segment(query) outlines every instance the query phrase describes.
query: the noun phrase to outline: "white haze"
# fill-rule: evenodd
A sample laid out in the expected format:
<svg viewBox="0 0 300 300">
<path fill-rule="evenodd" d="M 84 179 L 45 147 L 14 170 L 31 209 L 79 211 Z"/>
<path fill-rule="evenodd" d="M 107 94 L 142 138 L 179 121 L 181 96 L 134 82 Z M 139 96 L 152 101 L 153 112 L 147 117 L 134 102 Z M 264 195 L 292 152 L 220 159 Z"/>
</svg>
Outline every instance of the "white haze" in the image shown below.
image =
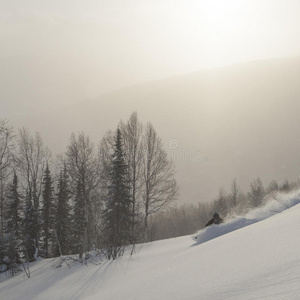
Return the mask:
<svg viewBox="0 0 300 300">
<path fill-rule="evenodd" d="M 291 61 L 283 68 L 277 66 L 274 73 L 268 63 L 252 71 L 251 63 L 240 68 L 214 70 L 175 78 L 170 77 L 210 68 L 267 58 L 294 56 L 300 55 L 300 2 L 296 0 L 205 0 L 163 0 L 114 0 L 104 1 L 94 0 L 80 1 L 0 0 L 0 118 L 7 118 L 15 128 L 24 126 L 33 132 L 39 130 L 45 142 L 54 152 L 63 152 L 72 132 L 85 131 L 97 144 L 108 129 L 115 129 L 120 119 L 127 120 L 131 112 L 137 111 L 142 122 L 151 121 L 167 147 L 170 140 L 178 140 L 180 148 L 192 155 L 199 150 L 204 156 L 199 164 L 177 160 L 177 170 L 182 200 L 191 202 L 211 200 L 220 186 L 229 187 L 232 179 L 236 176 L 244 190 L 249 187 L 249 182 L 260 175 L 266 184 L 272 179 L 295 179 L 298 175 L 298 143 L 292 144 L 298 132 L 297 101 L 299 93 L 299 60 Z M 108 95 L 105 94 L 133 84 L 137 86 Z M 153 80 L 157 81 L 138 85 Z"/>
<path fill-rule="evenodd" d="M 205 68 L 271 57 L 281 57 L 300 54 L 300 20 L 299 15 L 300 3 L 296 0 L 283 1 L 275 0 L 256 0 L 201 1 L 197 0 L 187 1 L 177 0 L 169 1 L 145 0 L 135 1 L 131 0 L 97 1 L 93 0 L 83 1 L 46 1 L 0 0 L 0 32 L 1 46 L 0 51 L 1 73 L 1 98 L 11 102 L 26 101 L 37 103 L 49 101 L 59 102 L 71 102 L 80 99 L 92 98 L 120 87 L 148 80 L 154 80 L 199 70 Z"/>
</svg>

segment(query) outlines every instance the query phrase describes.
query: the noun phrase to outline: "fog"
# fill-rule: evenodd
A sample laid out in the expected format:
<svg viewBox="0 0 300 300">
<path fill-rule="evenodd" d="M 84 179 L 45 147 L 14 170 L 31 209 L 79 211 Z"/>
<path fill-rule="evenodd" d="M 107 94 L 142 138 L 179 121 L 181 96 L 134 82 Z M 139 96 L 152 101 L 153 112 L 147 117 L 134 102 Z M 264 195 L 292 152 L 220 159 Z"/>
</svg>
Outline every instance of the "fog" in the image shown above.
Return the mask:
<svg viewBox="0 0 300 300">
<path fill-rule="evenodd" d="M 208 201 L 215 195 L 220 186 L 229 187 L 232 179 L 236 177 L 244 189 L 256 177 L 261 176 L 266 184 L 271 179 L 295 178 L 299 175 L 295 165 L 298 158 L 297 130 L 298 126 L 296 111 L 299 94 L 298 81 L 299 59 L 279 60 L 273 59 L 281 57 L 295 57 L 300 55 L 300 4 L 298 0 L 276 0 L 180 1 L 121 0 L 99 1 L 28 1 L 0 0 L 0 118 L 7 118 L 15 128 L 26 126 L 32 131 L 40 131 L 45 143 L 55 152 L 63 152 L 71 132 L 86 131 L 97 144 L 108 129 L 115 129 L 120 119 L 125 120 L 136 110 L 142 122 L 151 121 L 163 140 L 168 151 L 170 141 L 177 141 L 180 149 L 192 156 L 201 153 L 201 161 L 197 163 L 176 158 L 177 172 L 182 202 Z M 262 61 L 257 63 L 246 63 L 252 61 Z"/>
<path fill-rule="evenodd" d="M 161 79 L 202 69 L 240 62 L 273 57 L 282 57 L 300 54 L 299 1 L 279 1 L 273 0 L 255 1 L 251 0 L 239 1 L 180 1 L 121 0 L 107 1 L 27 1 L 1 0 L 0 21 L 1 57 L 1 79 L 2 85 L 1 98 L 6 97 L 10 101 L 18 101 L 22 95 L 25 101 L 37 102 L 45 100 L 58 102 L 73 101 L 81 98 L 92 98 L 121 87 L 145 81 Z"/>
</svg>

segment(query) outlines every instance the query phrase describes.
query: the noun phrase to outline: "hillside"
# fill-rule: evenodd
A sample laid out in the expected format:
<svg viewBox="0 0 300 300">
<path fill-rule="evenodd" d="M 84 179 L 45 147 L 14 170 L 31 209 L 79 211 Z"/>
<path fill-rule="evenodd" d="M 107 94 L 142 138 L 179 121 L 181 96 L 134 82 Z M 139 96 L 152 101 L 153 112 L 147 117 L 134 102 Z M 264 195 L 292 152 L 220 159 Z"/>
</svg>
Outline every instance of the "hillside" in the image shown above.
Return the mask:
<svg viewBox="0 0 300 300">
<path fill-rule="evenodd" d="M 175 159 L 177 165 L 178 177 L 181 189 L 181 197 L 183 201 L 207 201 L 214 197 L 221 185 L 228 189 L 233 178 L 237 179 L 243 190 L 248 190 L 251 181 L 260 175 L 266 185 L 273 179 L 281 181 L 288 179 L 294 180 L 299 176 L 298 167 L 300 142 L 297 138 L 300 122 L 298 114 L 300 107 L 300 58 L 252 62 L 199 72 L 166 80 L 148 83 L 125 89 L 104 96 L 93 102 L 93 106 L 109 111 L 119 106 L 128 114 L 132 108 L 138 111 L 142 120 L 151 120 L 163 138 L 166 147 Z M 177 140 L 179 145 L 175 150 L 168 148 L 171 140 Z"/>
<path fill-rule="evenodd" d="M 151 121 L 163 140 L 166 149 L 176 162 L 181 202 L 209 201 L 216 196 L 219 187 L 224 186 L 227 190 L 235 177 L 244 191 L 248 190 L 251 181 L 260 176 L 266 185 L 273 179 L 280 181 L 287 179 L 294 180 L 300 175 L 298 167 L 300 142 L 298 138 L 300 100 L 300 58 L 276 59 L 238 64 L 221 68 L 206 70 L 190 74 L 128 87 L 99 97 L 75 103 L 52 101 L 43 102 L 43 96 L 47 91 L 41 91 L 41 102 L 35 106 L 25 98 L 13 103 L 8 110 L 2 110 L 0 117 L 10 119 L 15 126 L 28 126 L 30 130 L 39 131 L 50 149 L 56 152 L 64 151 L 72 132 L 85 131 L 97 145 L 107 130 L 116 128 L 120 119 L 127 120 L 133 111 L 137 111 L 142 122 Z M 177 148 L 169 148 L 169 142 L 175 140 Z"/>
<path fill-rule="evenodd" d="M 27 279 L 23 274 L 11 279 L 5 279 L 0 282 L 0 298 L 8 300 L 45 300 L 50 299 L 63 300 L 70 299 L 74 300 L 81 299 L 94 300 L 98 299 L 109 300 L 124 300 L 141 299 L 145 300 L 164 299 L 180 300 L 185 299 L 207 299 L 211 300 L 228 299 L 298 299 L 300 294 L 300 239 L 299 235 L 300 227 L 300 204 L 299 191 L 281 198 L 292 208 L 283 211 L 283 206 L 277 202 L 270 202 L 266 207 L 258 209 L 243 218 L 253 220 L 252 224 L 239 229 L 234 227 L 238 224 L 240 219 L 233 219 L 222 225 L 211 227 L 198 233 L 198 238 L 211 236 L 212 231 L 216 234 L 213 239 L 205 239 L 200 243 L 196 243 L 188 236 L 140 245 L 134 257 L 126 254 L 122 258 L 115 261 L 104 261 L 99 265 L 72 265 L 70 269 L 65 265 L 59 269 L 54 269 L 52 259 L 41 260 L 33 264 L 31 268 L 31 278 Z"/>
</svg>

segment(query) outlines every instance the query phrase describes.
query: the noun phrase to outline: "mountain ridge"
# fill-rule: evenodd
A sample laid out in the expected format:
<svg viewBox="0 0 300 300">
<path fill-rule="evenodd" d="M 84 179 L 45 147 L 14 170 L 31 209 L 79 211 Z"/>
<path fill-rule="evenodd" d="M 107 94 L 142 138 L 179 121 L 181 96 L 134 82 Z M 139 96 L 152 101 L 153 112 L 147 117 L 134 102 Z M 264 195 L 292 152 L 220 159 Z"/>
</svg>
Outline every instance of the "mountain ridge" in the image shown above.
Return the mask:
<svg viewBox="0 0 300 300">
<path fill-rule="evenodd" d="M 298 113 L 300 109 L 300 57 L 295 58 L 262 60 L 194 72 L 189 74 L 128 87 L 100 96 L 96 99 L 59 104 L 50 102 L 45 105 L 33 105 L 20 101 L 16 108 L 8 114 L 2 113 L 2 117 L 10 120 L 13 126 L 27 127 L 32 131 L 39 131 L 45 142 L 53 152 L 63 152 L 68 144 L 71 133 L 85 131 L 97 145 L 107 130 L 114 130 L 121 119 L 126 121 L 132 112 L 136 110 L 142 123 L 151 122 L 162 139 L 166 150 L 175 158 L 178 182 L 181 192 L 180 203 L 203 202 L 213 199 L 217 194 L 220 187 L 228 188 L 235 177 L 243 191 L 247 191 L 252 180 L 260 176 L 266 186 L 273 179 L 280 181 L 287 180 L 296 180 L 299 176 L 298 162 L 300 158 L 300 142 L 297 137 L 300 124 Z M 170 148 L 170 143 L 173 139 L 177 141 L 178 148 L 174 149 Z"/>
</svg>

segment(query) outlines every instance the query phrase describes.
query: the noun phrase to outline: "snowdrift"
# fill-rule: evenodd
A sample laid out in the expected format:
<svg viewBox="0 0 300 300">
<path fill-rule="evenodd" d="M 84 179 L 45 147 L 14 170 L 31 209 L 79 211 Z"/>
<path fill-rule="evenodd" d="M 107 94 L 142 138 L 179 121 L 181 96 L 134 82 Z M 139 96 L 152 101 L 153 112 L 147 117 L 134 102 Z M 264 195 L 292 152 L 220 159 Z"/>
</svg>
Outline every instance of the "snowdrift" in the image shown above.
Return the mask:
<svg viewBox="0 0 300 300">
<path fill-rule="evenodd" d="M 241 217 L 239 217 L 227 223 L 218 225 L 213 225 L 207 228 L 202 230 L 196 235 L 192 237 L 194 241 L 198 244 L 201 244 L 218 237 L 228 233 L 252 224 L 258 222 L 258 220 L 256 219 L 249 219 Z"/>
<path fill-rule="evenodd" d="M 272 216 L 296 205 L 300 203 L 300 196 L 299 191 L 295 191 L 295 192 L 287 194 L 278 194 L 264 206 L 253 210 L 244 217 L 239 216 L 235 216 L 231 218 L 224 223 L 219 225 L 213 225 L 200 231 L 195 235 L 191 237 L 197 244 L 201 244 L 213 239 L 242 228 L 266 219 Z"/>
<path fill-rule="evenodd" d="M 290 205 L 290 209 L 276 201 L 270 202 L 266 207 L 258 209 L 243 217 L 238 217 L 229 221 L 221 226 L 214 226 L 198 234 L 201 244 L 193 243 L 190 236 L 176 238 L 145 244 L 138 247 L 135 255 L 131 256 L 128 252 L 121 258 L 114 261 L 104 261 L 99 265 L 89 264 L 87 265 L 73 264 L 70 269 L 65 265 L 58 269 L 53 268 L 53 259 L 40 260 L 32 264 L 30 280 L 23 273 L 11 279 L 5 278 L 0 284 L 0 299 L 11 300 L 131 300 L 158 300 L 162 299 L 183 300 L 196 300 L 200 299 L 219 300 L 235 300 L 266 299 L 279 300 L 286 299 L 293 300 L 300 299 L 300 212 L 299 195 L 295 193 L 284 197 L 285 204 Z"/>
</svg>

